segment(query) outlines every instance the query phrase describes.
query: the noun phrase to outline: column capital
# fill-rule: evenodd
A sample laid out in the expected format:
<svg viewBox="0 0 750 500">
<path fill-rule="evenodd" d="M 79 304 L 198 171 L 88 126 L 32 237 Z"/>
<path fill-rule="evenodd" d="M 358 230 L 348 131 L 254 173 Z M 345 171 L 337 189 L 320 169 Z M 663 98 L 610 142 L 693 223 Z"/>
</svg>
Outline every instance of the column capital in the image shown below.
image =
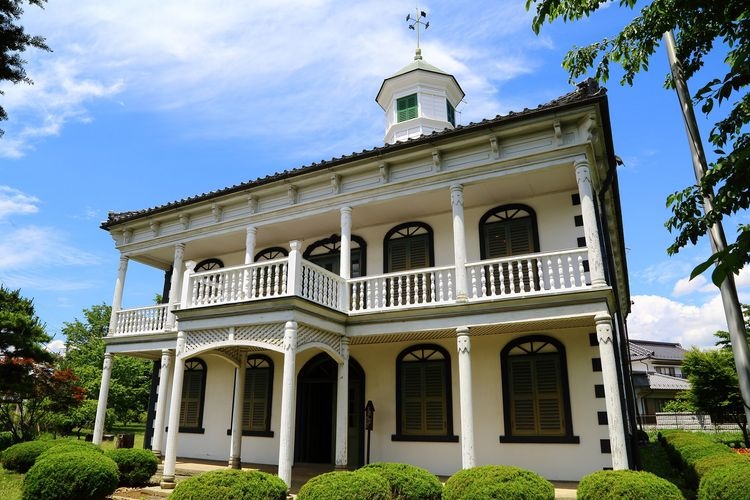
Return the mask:
<svg viewBox="0 0 750 500">
<path fill-rule="evenodd" d="M 125 254 L 121 253 L 119 259 L 120 263 L 127 263 L 129 260 L 129 256 Z"/>
<path fill-rule="evenodd" d="M 596 314 L 594 319 L 596 324 L 597 338 L 600 344 L 605 344 L 613 342 L 612 319 L 611 315 L 605 312 L 601 312 Z"/>
<path fill-rule="evenodd" d="M 452 184 L 450 187 L 451 198 L 451 202 L 454 207 L 463 207 L 463 185 L 459 184 Z"/>
<path fill-rule="evenodd" d="M 585 157 L 580 157 L 574 160 L 574 166 L 577 170 L 580 167 L 584 167 L 588 168 L 589 166 L 589 162 L 587 158 Z"/>
<path fill-rule="evenodd" d="M 347 214 L 351 215 L 352 211 L 352 207 L 348 206 L 343 206 L 339 208 L 342 215 Z"/>
<path fill-rule="evenodd" d="M 257 233 L 257 227 L 254 225 L 249 225 L 247 226 L 246 227 L 246 232 L 249 234 L 253 234 L 253 235 Z"/>
<path fill-rule="evenodd" d="M 106 352 L 104 355 L 104 357 L 105 363 L 108 359 L 110 361 L 113 359 L 114 355 L 114 354 L 110 352 Z"/>
<path fill-rule="evenodd" d="M 464 326 L 465 327 L 459 327 L 456 329 L 457 341 L 457 349 L 460 354 L 466 354 L 470 353 L 471 347 L 469 331 L 469 328 Z"/>
</svg>

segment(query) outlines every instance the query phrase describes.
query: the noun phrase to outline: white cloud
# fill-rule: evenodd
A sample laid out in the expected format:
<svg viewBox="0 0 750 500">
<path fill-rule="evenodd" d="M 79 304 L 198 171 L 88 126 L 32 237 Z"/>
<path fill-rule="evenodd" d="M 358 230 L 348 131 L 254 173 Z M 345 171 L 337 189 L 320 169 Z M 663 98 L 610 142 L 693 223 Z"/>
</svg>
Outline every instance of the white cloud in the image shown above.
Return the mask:
<svg viewBox="0 0 750 500">
<path fill-rule="evenodd" d="M 702 275 L 697 275 L 692 281 L 688 276 L 677 281 L 673 289 L 672 294 L 673 296 L 677 297 L 693 293 L 699 291 L 708 291 L 705 287 L 709 284 L 706 278 Z"/>
<path fill-rule="evenodd" d="M 21 191 L 6 185 L 0 185 L 0 221 L 14 214 L 32 214 L 38 212 L 38 207 L 39 199 L 33 196 L 25 194 Z"/>
<path fill-rule="evenodd" d="M 26 267 L 33 270 L 53 266 L 78 266 L 95 264 L 99 262 L 99 258 L 92 254 L 76 248 L 68 243 L 63 235 L 56 228 L 35 226 L 28 226 L 6 232 L 0 243 L 0 271 L 15 270 Z"/>
<path fill-rule="evenodd" d="M 87 109 L 93 100 L 115 96 L 128 110 L 171 113 L 176 123 L 185 123 L 186 113 L 191 120 L 190 133 L 198 137 L 238 137 L 284 133 L 289 137 L 301 132 L 339 137 L 343 144 L 370 144 L 381 132 L 376 119 L 367 130 L 348 126 L 358 115 L 379 113 L 371 100 L 383 78 L 411 60 L 414 45 L 413 32 L 407 29 L 400 12 L 410 10 L 401 2 L 394 0 L 371 0 L 353 3 L 327 0 L 260 2 L 226 1 L 219 6 L 208 0 L 160 1 L 148 6 L 133 1 L 61 0 L 49 4 L 44 11 L 28 9 L 25 19 L 29 33 L 43 33 L 55 53 L 30 52 L 29 74 L 35 86 L 15 86 L 4 99 L 13 121 L 25 124 L 16 130 L 9 125 L 0 148 L 0 155 L 15 157 L 23 155 L 39 137 L 59 134 L 65 123 L 94 119 Z M 479 120 L 501 111 L 496 88 L 501 82 L 531 72 L 539 62 L 520 53 L 522 45 L 545 51 L 545 46 L 528 28 L 531 15 L 520 5 L 501 4 L 483 9 L 482 17 L 468 19 L 447 14 L 455 7 L 452 3 L 435 1 L 424 7 L 441 33 L 432 36 L 433 29 L 424 34 L 422 46 L 426 60 L 454 74 L 472 99 L 472 105 L 464 111 L 464 122 Z"/>
<path fill-rule="evenodd" d="M 45 347 L 46 350 L 53 353 L 64 355 L 66 350 L 66 346 L 65 342 L 61 340 L 55 339 L 48 343 Z"/>
</svg>

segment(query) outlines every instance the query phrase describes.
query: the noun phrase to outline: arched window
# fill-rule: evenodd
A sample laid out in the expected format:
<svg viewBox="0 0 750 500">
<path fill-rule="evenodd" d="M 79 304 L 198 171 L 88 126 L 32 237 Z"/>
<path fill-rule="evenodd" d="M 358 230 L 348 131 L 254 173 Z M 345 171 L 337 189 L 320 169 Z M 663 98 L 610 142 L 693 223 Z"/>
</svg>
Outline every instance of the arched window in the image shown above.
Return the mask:
<svg viewBox="0 0 750 500">
<path fill-rule="evenodd" d="M 384 239 L 384 272 L 388 273 L 430 267 L 434 265 L 433 231 L 429 225 L 421 222 L 408 222 L 397 226 L 388 231 Z"/>
<path fill-rule="evenodd" d="M 333 235 L 328 238 L 316 241 L 309 246 L 302 255 L 305 259 L 336 274 L 340 274 L 340 247 L 341 239 L 340 235 Z M 350 271 L 352 279 L 366 275 L 366 244 L 363 238 L 355 235 L 351 235 L 351 251 L 350 253 L 351 265 Z"/>
<path fill-rule="evenodd" d="M 288 256 L 288 252 L 285 248 L 281 247 L 271 247 L 260 251 L 255 255 L 254 260 L 256 262 L 260 261 L 273 260 L 284 257 Z"/>
<path fill-rule="evenodd" d="M 530 207 L 519 204 L 510 204 L 494 208 L 484 214 L 479 223 L 481 260 L 515 256 L 539 252 L 539 241 L 535 211 Z M 494 284 L 495 294 L 527 292 L 541 289 L 535 260 L 524 259 L 510 263 L 494 264 L 486 267 L 488 294 Z"/>
<path fill-rule="evenodd" d="M 212 270 L 219 269 L 224 267 L 224 263 L 220 259 L 214 258 L 211 258 L 200 261 L 194 268 L 194 272 L 199 272 Z"/>
<path fill-rule="evenodd" d="M 191 358 L 185 361 L 179 423 L 179 431 L 189 433 L 203 433 L 202 423 L 205 395 L 205 390 L 207 369 L 206 364 L 201 358 Z"/>
<path fill-rule="evenodd" d="M 448 352 L 440 346 L 423 344 L 410 347 L 398 354 L 396 370 L 396 393 L 397 433 L 391 438 L 396 441 L 458 441 L 457 437 L 453 436 L 450 363 Z"/>
<path fill-rule="evenodd" d="M 247 358 L 246 365 L 243 408 L 242 430 L 244 435 L 274 437 L 270 429 L 273 385 L 273 362 L 269 357 L 262 355 L 252 355 Z"/>
<path fill-rule="evenodd" d="M 578 437 L 573 437 L 565 349 L 561 342 L 551 337 L 542 335 L 534 335 L 519 338 L 506 345 L 501 352 L 501 361 L 505 434 L 499 439 L 504 442 L 579 442 Z"/>
</svg>

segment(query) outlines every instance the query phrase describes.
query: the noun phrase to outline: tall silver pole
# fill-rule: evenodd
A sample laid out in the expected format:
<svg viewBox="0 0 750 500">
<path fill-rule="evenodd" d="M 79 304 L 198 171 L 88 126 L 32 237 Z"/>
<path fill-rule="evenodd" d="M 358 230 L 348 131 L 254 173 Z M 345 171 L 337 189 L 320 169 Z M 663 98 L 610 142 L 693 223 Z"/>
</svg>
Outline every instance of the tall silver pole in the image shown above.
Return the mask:
<svg viewBox="0 0 750 500">
<path fill-rule="evenodd" d="M 743 399 L 746 420 L 750 425 L 750 352 L 747 341 L 744 322 L 733 274 L 728 273 L 721 284 L 720 289 L 723 306 L 730 336 L 730 340 L 738 375 L 740 391 Z M 674 83 L 680 103 L 692 156 L 696 179 L 699 184 L 707 169 L 707 164 L 688 89 L 685 81 L 681 62 L 676 58 L 674 35 L 669 31 L 664 34 L 668 58 Z M 712 251 L 715 253 L 726 249 L 726 240 L 721 223 L 717 221 L 710 229 L 709 233 Z M 712 209 L 712 195 L 703 199 L 704 214 Z"/>
</svg>

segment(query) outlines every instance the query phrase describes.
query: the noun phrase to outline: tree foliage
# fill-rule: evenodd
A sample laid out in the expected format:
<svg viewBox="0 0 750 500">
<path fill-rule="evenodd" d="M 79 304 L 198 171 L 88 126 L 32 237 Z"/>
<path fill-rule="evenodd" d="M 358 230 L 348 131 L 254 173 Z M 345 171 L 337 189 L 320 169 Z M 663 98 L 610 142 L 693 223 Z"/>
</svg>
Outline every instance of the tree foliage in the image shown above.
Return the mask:
<svg viewBox="0 0 750 500">
<path fill-rule="evenodd" d="M 28 62 L 21 57 L 22 53 L 31 47 L 47 51 L 52 51 L 45 43 L 45 38 L 38 36 L 33 36 L 26 33 L 23 27 L 18 24 L 23 12 L 24 0 L 1 0 L 0 5 L 0 81 L 8 81 L 14 84 L 22 83 L 33 84 L 32 80 L 27 76 L 24 66 Z M 27 3 L 43 8 L 47 0 L 27 0 Z M 0 105 L 0 120 L 7 120 L 7 113 Z M 0 130 L 0 138 L 4 132 Z M 4 94 L 0 90 L 0 95 Z"/>
<path fill-rule="evenodd" d="M 714 336 L 718 338 L 715 344 L 719 348 L 730 350 L 732 349 L 731 344 L 730 336 L 729 332 L 725 331 L 717 331 Z M 745 321 L 745 329 L 746 339 L 749 345 L 750 343 L 750 305 L 746 304 L 742 304 L 743 314 Z"/>
<path fill-rule="evenodd" d="M 67 338 L 67 349 L 63 366 L 70 368 L 80 377 L 81 383 L 87 390 L 90 398 L 98 399 L 105 349 L 104 337 L 108 330 L 111 307 L 105 304 L 99 304 L 83 310 L 84 319 L 64 323 L 63 332 Z M 117 419 L 125 423 L 136 421 L 145 410 L 148 404 L 152 364 L 148 361 L 126 356 L 118 356 L 113 360 L 108 399 L 108 406 L 113 409 Z"/>
<path fill-rule="evenodd" d="M 583 47 L 575 47 L 565 55 L 563 65 L 573 80 L 593 69 L 597 80 L 605 82 L 610 78 L 610 64 L 619 65 L 623 71 L 620 84 L 632 84 L 636 74 L 649 69 L 649 63 L 660 44 L 664 33 L 671 30 L 675 32 L 677 58 L 683 62 L 685 79 L 691 79 L 703 66 L 706 58 L 713 50 L 724 53 L 725 72 L 700 83 L 694 99 L 704 112 L 717 120 L 709 136 L 716 157 L 699 185 L 690 186 L 669 196 L 667 202 L 673 211 L 665 226 L 677 234 L 667 253 L 674 254 L 690 243 L 695 244 L 699 237 L 706 235 L 710 227 L 725 217 L 748 209 L 750 205 L 750 134 L 747 126 L 750 121 L 750 96 L 747 89 L 750 82 L 750 10 L 747 0 L 653 0 L 645 3 L 640 12 L 617 34 Z M 728 273 L 737 273 L 750 259 L 750 224 L 738 224 L 736 239 L 695 269 L 694 274 L 702 272 L 715 263 L 713 282 L 718 285 Z M 526 8 L 537 7 L 532 27 L 537 34 L 544 24 L 559 18 L 574 21 L 590 15 L 611 0 L 527 0 Z M 704 214 L 701 208 L 704 197 L 713 196 L 713 209 Z M 637 0 L 619 0 L 620 7 L 635 9 Z M 717 109 L 721 103 L 727 105 L 722 116 Z M 671 86 L 671 77 L 667 76 L 666 85 Z"/>
</svg>

